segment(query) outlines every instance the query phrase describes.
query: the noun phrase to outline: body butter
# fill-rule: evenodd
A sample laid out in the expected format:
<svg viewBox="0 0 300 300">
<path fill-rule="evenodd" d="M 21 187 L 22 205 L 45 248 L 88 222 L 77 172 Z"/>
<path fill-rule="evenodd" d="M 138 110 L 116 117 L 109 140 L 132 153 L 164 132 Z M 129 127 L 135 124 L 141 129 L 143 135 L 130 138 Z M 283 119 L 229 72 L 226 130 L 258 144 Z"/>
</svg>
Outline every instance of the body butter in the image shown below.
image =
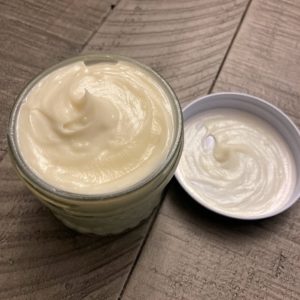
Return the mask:
<svg viewBox="0 0 300 300">
<path fill-rule="evenodd" d="M 107 62 L 88 66 L 81 62 L 75 63 L 56 70 L 44 78 L 30 91 L 20 109 L 17 121 L 17 137 L 20 150 L 24 159 L 33 172 L 48 183 L 57 188 L 70 192 L 86 194 L 112 193 L 123 189 L 134 184 L 148 175 L 166 158 L 171 146 L 174 133 L 172 129 L 174 125 L 171 106 L 166 93 L 147 72 L 142 71 L 131 64 L 125 61 L 114 63 Z"/>
</svg>

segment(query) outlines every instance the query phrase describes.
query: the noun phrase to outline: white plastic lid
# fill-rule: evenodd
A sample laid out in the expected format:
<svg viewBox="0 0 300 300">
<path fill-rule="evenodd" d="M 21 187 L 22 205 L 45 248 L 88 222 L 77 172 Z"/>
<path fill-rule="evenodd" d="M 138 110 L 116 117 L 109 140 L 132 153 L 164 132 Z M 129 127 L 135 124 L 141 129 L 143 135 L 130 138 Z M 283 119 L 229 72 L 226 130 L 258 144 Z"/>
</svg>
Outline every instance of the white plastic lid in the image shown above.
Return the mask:
<svg viewBox="0 0 300 300">
<path fill-rule="evenodd" d="M 292 122 L 290 118 L 275 106 L 261 99 L 250 95 L 238 93 L 219 93 L 215 94 L 211 94 L 197 99 L 183 109 L 183 118 L 185 122 L 189 119 L 203 112 L 218 108 L 228 108 L 241 110 L 252 114 L 266 121 L 274 127 L 279 132 L 286 142 L 290 149 L 295 161 L 296 177 L 296 182 L 294 190 L 289 198 L 282 202 L 281 206 L 262 214 L 241 215 L 233 212 L 219 209 L 200 198 L 201 197 L 195 190 L 192 185 L 185 177 L 183 172 L 187 172 L 186 170 L 180 169 L 180 162 L 175 174 L 176 178 L 186 192 L 196 201 L 207 208 L 222 215 L 238 219 L 250 220 L 267 218 L 278 214 L 284 211 L 293 205 L 298 199 L 300 195 L 300 132 L 296 125 Z M 186 134 L 186 126 L 184 129 Z"/>
</svg>

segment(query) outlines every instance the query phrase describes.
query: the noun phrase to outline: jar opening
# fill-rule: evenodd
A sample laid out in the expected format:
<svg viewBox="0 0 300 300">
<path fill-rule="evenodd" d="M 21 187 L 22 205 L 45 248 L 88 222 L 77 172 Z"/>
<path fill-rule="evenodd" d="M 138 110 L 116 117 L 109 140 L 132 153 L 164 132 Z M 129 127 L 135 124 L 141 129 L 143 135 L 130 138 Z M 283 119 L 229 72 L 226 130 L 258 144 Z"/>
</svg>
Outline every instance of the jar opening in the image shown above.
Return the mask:
<svg viewBox="0 0 300 300">
<path fill-rule="evenodd" d="M 17 165 L 18 173 L 34 186 L 38 190 L 57 195 L 56 196 L 74 200 L 97 200 L 111 198 L 119 196 L 136 191 L 155 179 L 172 161 L 173 156 L 178 154 L 178 150 L 180 146 L 183 130 L 181 110 L 179 103 L 176 96 L 166 81 L 158 74 L 150 68 L 132 59 L 125 57 L 116 55 L 100 54 L 95 54 L 81 55 L 65 60 L 58 64 L 53 66 L 41 73 L 28 84 L 19 96 L 14 106 L 10 117 L 8 135 L 8 141 L 11 154 Z M 82 60 L 87 65 L 94 65 L 102 62 L 115 64 L 119 61 L 123 61 L 128 62 L 148 73 L 160 86 L 167 95 L 171 107 L 174 124 L 174 132 L 169 151 L 165 160 L 147 176 L 138 182 L 123 189 L 115 192 L 107 193 L 84 194 L 71 192 L 60 189 L 53 186 L 48 183 L 35 174 L 28 165 L 21 154 L 17 138 L 16 126 L 21 106 L 32 89 L 46 76 L 54 71 L 71 64 Z"/>
</svg>

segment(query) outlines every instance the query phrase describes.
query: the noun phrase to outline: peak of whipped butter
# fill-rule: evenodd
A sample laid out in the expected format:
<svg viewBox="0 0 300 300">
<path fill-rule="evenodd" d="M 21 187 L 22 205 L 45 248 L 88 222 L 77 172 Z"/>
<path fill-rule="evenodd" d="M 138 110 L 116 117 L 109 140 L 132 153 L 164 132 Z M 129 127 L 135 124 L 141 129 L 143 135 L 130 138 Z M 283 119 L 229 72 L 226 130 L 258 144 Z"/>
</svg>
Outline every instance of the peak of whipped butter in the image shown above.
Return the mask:
<svg viewBox="0 0 300 300">
<path fill-rule="evenodd" d="M 167 156 L 171 146 L 173 122 L 172 111 L 167 95 L 164 91 L 148 72 L 128 62 L 120 61 L 116 63 L 103 62 L 88 66 L 81 62 L 76 63 L 57 69 L 45 77 L 34 86 L 27 96 L 20 109 L 17 121 L 17 135 L 18 143 L 23 159 L 33 172 L 48 184 L 65 191 L 83 194 L 99 194 L 120 191 L 135 184 L 153 172 Z"/>
</svg>

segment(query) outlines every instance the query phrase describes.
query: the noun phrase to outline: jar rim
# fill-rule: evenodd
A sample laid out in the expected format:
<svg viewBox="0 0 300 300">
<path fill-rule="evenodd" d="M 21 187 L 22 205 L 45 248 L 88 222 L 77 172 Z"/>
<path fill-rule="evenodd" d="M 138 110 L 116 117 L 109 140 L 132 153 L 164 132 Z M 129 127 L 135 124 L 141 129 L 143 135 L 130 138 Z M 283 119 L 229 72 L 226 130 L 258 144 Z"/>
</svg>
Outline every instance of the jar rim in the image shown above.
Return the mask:
<svg viewBox="0 0 300 300">
<path fill-rule="evenodd" d="M 32 186 L 41 192 L 55 195 L 57 197 L 61 197 L 65 199 L 79 201 L 83 200 L 88 201 L 93 201 L 106 200 L 126 195 L 136 191 L 142 188 L 152 181 L 156 179 L 159 175 L 171 162 L 173 157 L 178 153 L 183 133 L 183 121 L 181 108 L 177 97 L 174 91 L 163 77 L 151 68 L 136 60 L 122 55 L 93 52 L 74 56 L 51 66 L 38 74 L 28 83 L 17 97 L 11 112 L 9 121 L 7 137 L 10 153 L 16 163 L 18 173 Z M 16 125 L 20 108 L 27 96 L 34 86 L 43 78 L 52 72 L 67 65 L 77 62 L 82 60 L 88 64 L 104 62 L 112 62 L 123 61 L 131 63 L 147 72 L 157 82 L 167 95 L 172 111 L 174 123 L 174 134 L 170 148 L 166 158 L 159 166 L 141 180 L 131 186 L 115 192 L 105 193 L 85 194 L 66 191 L 56 187 L 48 183 L 33 172 L 23 158 L 17 141 Z"/>
</svg>

